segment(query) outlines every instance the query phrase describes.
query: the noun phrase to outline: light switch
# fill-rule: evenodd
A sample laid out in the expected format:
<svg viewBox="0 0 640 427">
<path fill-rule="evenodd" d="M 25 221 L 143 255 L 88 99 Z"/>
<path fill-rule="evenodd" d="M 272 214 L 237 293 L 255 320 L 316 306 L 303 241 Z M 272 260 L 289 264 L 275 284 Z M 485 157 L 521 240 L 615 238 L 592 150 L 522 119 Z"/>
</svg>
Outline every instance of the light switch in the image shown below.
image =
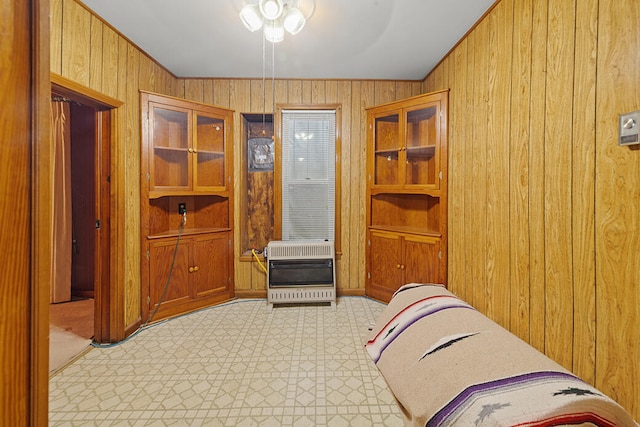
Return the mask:
<svg viewBox="0 0 640 427">
<path fill-rule="evenodd" d="M 619 146 L 629 145 L 640 144 L 639 134 L 640 128 L 640 110 L 628 113 L 622 114 L 619 117 Z"/>
</svg>

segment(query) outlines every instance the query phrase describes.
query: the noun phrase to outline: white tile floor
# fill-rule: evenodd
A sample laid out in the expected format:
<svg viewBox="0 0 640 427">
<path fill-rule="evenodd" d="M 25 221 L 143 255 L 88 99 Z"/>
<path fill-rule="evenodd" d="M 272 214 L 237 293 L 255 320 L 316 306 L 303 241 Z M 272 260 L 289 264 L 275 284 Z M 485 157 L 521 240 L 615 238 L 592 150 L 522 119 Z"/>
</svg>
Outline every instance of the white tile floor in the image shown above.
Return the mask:
<svg viewBox="0 0 640 427">
<path fill-rule="evenodd" d="M 339 297 L 335 310 L 329 306 L 304 304 L 276 306 L 270 313 L 265 300 L 240 300 L 214 307 L 152 326 L 117 346 L 105 349 L 95 348 L 50 378 L 50 426 L 102 425 L 245 426 L 402 426 L 399 409 L 380 374 L 364 349 L 369 324 L 383 311 L 385 305 L 363 297 Z"/>
</svg>

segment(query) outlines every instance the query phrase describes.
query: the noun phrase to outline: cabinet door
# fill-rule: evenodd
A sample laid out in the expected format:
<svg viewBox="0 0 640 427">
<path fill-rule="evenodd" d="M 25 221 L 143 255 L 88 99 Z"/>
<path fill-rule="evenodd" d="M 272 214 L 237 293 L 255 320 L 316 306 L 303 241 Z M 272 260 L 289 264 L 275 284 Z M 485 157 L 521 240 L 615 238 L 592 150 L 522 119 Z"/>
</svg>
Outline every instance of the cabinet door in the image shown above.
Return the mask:
<svg viewBox="0 0 640 427">
<path fill-rule="evenodd" d="M 149 102 L 149 136 L 150 140 L 149 149 L 149 171 L 150 191 L 173 190 L 189 190 L 191 181 L 190 154 L 190 110 Z"/>
<path fill-rule="evenodd" d="M 195 129 L 192 148 L 193 156 L 193 184 L 194 190 L 224 190 L 226 187 L 226 172 L 225 167 L 226 163 L 225 154 L 226 145 L 225 137 L 226 133 L 225 126 L 225 122 L 223 118 L 214 117 L 201 112 L 194 112 Z"/>
<path fill-rule="evenodd" d="M 372 137 L 373 151 L 373 186 L 395 186 L 401 184 L 400 177 L 399 168 L 402 163 L 400 158 L 401 138 L 400 133 L 401 129 L 400 124 L 401 110 L 394 110 L 394 111 L 378 114 L 374 116 L 371 124 L 373 133 Z"/>
<path fill-rule="evenodd" d="M 164 239 L 155 241 L 150 244 L 149 277 L 149 283 L 150 311 L 154 310 L 156 305 L 162 300 L 162 308 L 181 304 L 191 299 L 191 294 L 188 281 L 189 249 L 190 244 L 188 240 L 181 241 L 176 251 L 176 245 L 177 239 Z M 166 292 L 163 299 L 162 297 L 170 274 L 172 263 L 173 268 Z"/>
<path fill-rule="evenodd" d="M 393 293 L 399 288 L 402 283 L 403 273 L 401 259 L 401 239 L 397 234 L 382 232 L 371 230 L 369 235 L 370 249 L 369 253 L 370 295 L 374 298 L 384 301 L 389 301 Z"/>
<path fill-rule="evenodd" d="M 195 294 L 195 298 L 203 298 L 212 295 L 228 292 L 231 285 L 230 280 L 230 264 L 229 233 L 216 233 L 216 234 L 194 238 L 192 252 L 192 262 L 189 268 L 191 281 Z"/>
<path fill-rule="evenodd" d="M 403 183 L 407 186 L 418 186 L 430 188 L 439 188 L 439 136 L 440 113 L 439 102 L 404 109 L 405 137 L 403 153 L 405 158 L 402 163 L 404 171 Z"/>
<path fill-rule="evenodd" d="M 403 243 L 403 261 L 405 275 L 404 280 L 405 283 L 440 283 L 439 265 L 440 263 L 440 239 L 424 236 L 417 236 L 405 235 Z"/>
</svg>

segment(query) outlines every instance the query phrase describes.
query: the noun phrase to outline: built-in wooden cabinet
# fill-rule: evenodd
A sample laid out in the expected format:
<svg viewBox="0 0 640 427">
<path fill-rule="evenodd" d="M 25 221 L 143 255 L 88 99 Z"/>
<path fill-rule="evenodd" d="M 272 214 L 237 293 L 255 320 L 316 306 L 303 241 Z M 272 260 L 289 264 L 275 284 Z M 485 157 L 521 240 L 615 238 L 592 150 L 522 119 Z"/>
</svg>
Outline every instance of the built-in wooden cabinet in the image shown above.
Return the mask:
<svg viewBox="0 0 640 427">
<path fill-rule="evenodd" d="M 233 272 L 233 194 L 232 149 L 233 111 L 226 109 L 141 91 L 142 137 L 141 166 L 142 285 L 142 309 L 144 322 L 155 311 L 153 321 L 231 299 L 234 293 Z"/>
<path fill-rule="evenodd" d="M 374 107 L 367 109 L 367 258 L 366 293 L 371 297 L 387 302 L 396 290 L 405 283 L 446 283 L 447 233 L 447 90 L 418 96 Z"/>
<path fill-rule="evenodd" d="M 232 111 L 201 105 L 190 107 L 186 101 L 176 101 L 169 103 L 168 99 L 151 94 L 142 94 L 149 99 L 143 106 L 143 114 L 148 115 L 149 197 L 157 197 L 169 193 L 176 194 L 180 192 L 208 192 L 225 191 L 228 187 L 231 175 L 227 172 L 232 160 L 226 155 L 227 136 L 232 129 L 225 129 L 231 124 Z"/>
</svg>

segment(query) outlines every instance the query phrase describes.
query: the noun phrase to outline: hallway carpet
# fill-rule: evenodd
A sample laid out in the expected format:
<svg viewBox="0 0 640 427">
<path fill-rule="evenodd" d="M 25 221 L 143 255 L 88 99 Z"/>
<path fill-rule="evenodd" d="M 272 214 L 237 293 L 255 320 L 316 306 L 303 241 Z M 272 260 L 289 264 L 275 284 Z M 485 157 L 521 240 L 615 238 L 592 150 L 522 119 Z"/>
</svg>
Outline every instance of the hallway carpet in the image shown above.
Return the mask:
<svg viewBox="0 0 640 427">
<path fill-rule="evenodd" d="M 339 297 L 335 310 L 327 305 L 304 304 L 275 306 L 270 312 L 265 300 L 239 300 L 152 325 L 121 344 L 110 348 L 94 348 L 50 378 L 50 426 L 98 425 L 247 426 L 403 426 L 399 410 L 386 384 L 364 348 L 369 326 L 386 306 L 364 297 Z"/>
</svg>

